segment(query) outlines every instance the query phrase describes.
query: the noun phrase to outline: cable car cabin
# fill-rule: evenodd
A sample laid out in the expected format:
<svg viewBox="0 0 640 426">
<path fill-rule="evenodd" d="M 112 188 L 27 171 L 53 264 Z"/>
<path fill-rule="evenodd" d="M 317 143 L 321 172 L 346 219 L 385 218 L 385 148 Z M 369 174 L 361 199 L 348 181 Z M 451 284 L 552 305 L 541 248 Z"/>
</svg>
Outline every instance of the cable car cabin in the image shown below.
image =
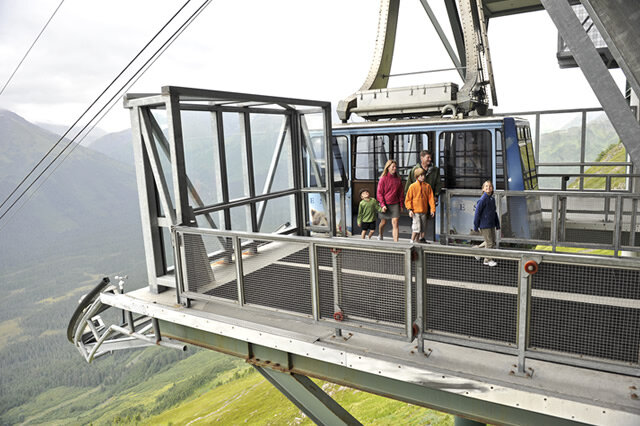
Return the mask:
<svg viewBox="0 0 640 426">
<path fill-rule="evenodd" d="M 362 188 L 368 189 L 371 195 L 375 196 L 379 178 L 388 159 L 396 159 L 401 177 L 406 181 L 408 173 L 419 161 L 419 154 L 423 149 L 432 152 L 435 164 L 440 170 L 444 190 L 451 189 L 468 189 L 477 190 L 477 196 L 455 196 L 451 202 L 451 233 L 468 234 L 473 227 L 473 217 L 475 205 L 481 194 L 481 188 L 484 181 L 491 180 L 496 190 L 536 190 L 538 186 L 530 128 L 527 120 L 509 117 L 475 117 L 462 119 L 447 118 L 400 120 L 384 122 L 367 122 L 338 125 L 332 130 L 335 140 L 334 151 L 344 151 L 348 145 L 350 153 L 350 171 L 351 188 L 347 200 L 349 224 L 355 233 L 356 217 L 360 198 L 358 194 Z M 507 198 L 501 206 L 503 235 L 516 238 L 535 238 L 541 230 L 541 212 L 538 197 L 514 197 Z M 431 228 L 427 234 L 427 239 L 436 239 L 440 225 L 440 214 L 438 210 L 435 221 L 429 221 Z M 401 218 L 401 233 L 404 224 L 408 223 L 408 218 Z M 441 193 L 439 210 L 446 199 Z"/>
</svg>

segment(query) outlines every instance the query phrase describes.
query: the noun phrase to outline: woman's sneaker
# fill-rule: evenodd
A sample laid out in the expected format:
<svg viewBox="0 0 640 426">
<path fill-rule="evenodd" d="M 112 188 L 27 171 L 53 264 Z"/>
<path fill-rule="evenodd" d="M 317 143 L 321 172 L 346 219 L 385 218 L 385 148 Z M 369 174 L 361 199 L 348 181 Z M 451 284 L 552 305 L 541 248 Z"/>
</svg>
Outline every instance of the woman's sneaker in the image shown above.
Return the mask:
<svg viewBox="0 0 640 426">
<path fill-rule="evenodd" d="M 383 235 L 381 234 L 379 235 L 378 236 L 378 240 L 381 241 L 383 240 Z"/>
<path fill-rule="evenodd" d="M 485 260 L 483 263 L 483 264 L 488 266 L 493 267 L 497 266 L 497 262 L 496 262 L 493 260 L 488 260 L 490 261 Z"/>
</svg>

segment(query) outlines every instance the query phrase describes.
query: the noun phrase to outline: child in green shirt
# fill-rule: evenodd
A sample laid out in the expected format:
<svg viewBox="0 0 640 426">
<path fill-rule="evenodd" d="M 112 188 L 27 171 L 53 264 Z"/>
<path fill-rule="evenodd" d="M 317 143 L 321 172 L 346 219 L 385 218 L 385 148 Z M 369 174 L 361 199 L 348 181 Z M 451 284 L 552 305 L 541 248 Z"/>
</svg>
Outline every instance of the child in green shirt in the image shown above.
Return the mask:
<svg viewBox="0 0 640 426">
<path fill-rule="evenodd" d="M 364 240 L 368 230 L 368 237 L 370 240 L 376 228 L 376 221 L 377 213 L 381 211 L 380 205 L 375 198 L 371 198 L 368 190 L 363 188 L 360 191 L 361 202 L 359 204 L 357 220 L 357 224 L 362 230 L 361 236 Z"/>
</svg>

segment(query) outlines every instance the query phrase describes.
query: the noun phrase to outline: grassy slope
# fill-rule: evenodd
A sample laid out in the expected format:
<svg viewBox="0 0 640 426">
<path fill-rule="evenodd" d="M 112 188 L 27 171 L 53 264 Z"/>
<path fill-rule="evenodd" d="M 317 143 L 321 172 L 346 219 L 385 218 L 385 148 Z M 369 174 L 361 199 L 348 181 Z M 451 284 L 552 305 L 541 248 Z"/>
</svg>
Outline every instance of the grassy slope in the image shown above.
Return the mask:
<svg viewBox="0 0 640 426">
<path fill-rule="evenodd" d="M 96 425 L 119 424 L 208 424 L 212 423 L 229 424 L 314 424 L 267 381 L 242 360 L 210 351 L 200 350 L 190 357 L 175 364 L 169 369 L 125 386 L 115 393 L 104 387 L 82 388 L 61 387 L 47 391 L 28 403 L 13 409 L 11 414 L 22 414 L 25 424 L 92 424 Z M 454 424 L 452 416 L 330 383 L 315 381 L 322 388 L 359 420 L 365 424 L 423 424 L 446 425 Z M 132 354 L 127 363 L 141 363 L 150 362 L 160 349 L 154 349 Z"/>
<path fill-rule="evenodd" d="M 598 161 L 605 162 L 626 162 L 626 151 L 622 143 L 618 143 L 611 145 L 599 155 Z M 585 173 L 594 175 L 601 174 L 617 174 L 626 172 L 626 167 L 622 166 L 608 166 L 604 164 L 603 165 L 593 166 L 585 169 Z M 588 177 L 584 179 L 584 189 L 599 189 L 604 190 L 606 185 L 606 177 Z M 613 178 L 611 182 L 612 189 L 624 189 L 626 184 L 626 178 Z M 569 189 L 579 189 L 579 182 L 577 179 L 569 184 Z"/>
</svg>

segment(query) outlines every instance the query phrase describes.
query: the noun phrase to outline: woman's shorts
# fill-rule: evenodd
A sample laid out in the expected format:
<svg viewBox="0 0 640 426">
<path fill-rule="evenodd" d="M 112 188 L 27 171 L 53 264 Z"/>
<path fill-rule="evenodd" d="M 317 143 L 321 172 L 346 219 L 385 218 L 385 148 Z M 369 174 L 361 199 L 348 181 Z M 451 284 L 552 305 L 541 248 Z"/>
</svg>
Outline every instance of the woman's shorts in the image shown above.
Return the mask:
<svg viewBox="0 0 640 426">
<path fill-rule="evenodd" d="M 385 212 L 379 212 L 378 215 L 380 219 L 384 219 L 386 220 L 394 218 L 399 218 L 400 216 L 400 204 L 390 204 L 392 205 L 387 205 L 387 211 Z"/>
<path fill-rule="evenodd" d="M 374 221 L 372 222 L 362 222 L 361 225 L 361 230 L 364 231 L 371 230 L 375 230 L 376 226 L 376 222 Z"/>
<path fill-rule="evenodd" d="M 413 215 L 412 228 L 412 232 L 415 233 L 425 232 L 426 230 L 427 222 L 428 216 L 427 218 L 427 213 L 414 213 Z"/>
</svg>

